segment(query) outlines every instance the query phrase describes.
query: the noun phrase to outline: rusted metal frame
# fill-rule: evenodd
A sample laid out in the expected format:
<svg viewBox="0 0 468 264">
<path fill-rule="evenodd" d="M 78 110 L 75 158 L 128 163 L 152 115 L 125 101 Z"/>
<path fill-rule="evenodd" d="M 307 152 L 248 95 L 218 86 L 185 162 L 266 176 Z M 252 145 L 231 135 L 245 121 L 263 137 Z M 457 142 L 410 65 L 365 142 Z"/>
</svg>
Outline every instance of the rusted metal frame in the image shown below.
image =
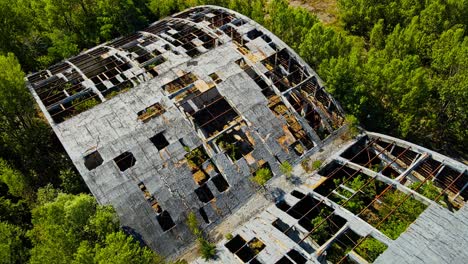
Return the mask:
<svg viewBox="0 0 468 264">
<path fill-rule="evenodd" d="M 346 232 L 344 234 L 354 245 L 358 244 L 346 234 Z M 329 219 L 329 223 L 330 221 L 335 227 L 339 229 L 340 227 L 331 219 Z M 337 239 L 339 239 L 340 236 L 336 238 Z"/>
<path fill-rule="evenodd" d="M 368 158 L 369 161 L 371 159 L 369 149 L 366 149 L 367 154 Z"/>
<path fill-rule="evenodd" d="M 375 178 L 371 177 L 370 178 L 364 185 L 363 185 L 357 190 L 355 190 L 355 193 L 351 195 L 348 199 L 342 203 L 338 205 L 343 206 L 352 199 L 355 195 L 361 191 L 361 190 L 372 182 L 376 180 Z M 319 227 L 333 215 L 335 213 L 332 213 L 329 215 L 323 220 L 307 234 L 306 235 L 305 237 L 300 240 L 300 242 L 302 242 L 308 237 Z M 330 194 L 325 197 L 328 198 L 328 196 L 332 194 L 332 192 L 336 190 L 338 188 L 335 188 Z M 361 171 L 362 170 L 357 170 L 356 173 Z M 319 202 L 323 202 L 323 199 L 322 201 Z M 300 221 L 302 219 L 301 217 Z"/>
<path fill-rule="evenodd" d="M 104 71 L 98 74 L 101 74 L 107 72 L 111 70 L 119 67 L 129 62 L 123 62 L 125 63 L 117 64 L 116 62 L 116 66 L 112 67 L 114 68 L 107 69 Z M 100 67 L 105 67 L 106 69 L 106 66 L 113 62 L 115 63 L 115 61 L 111 61 L 111 62 L 106 64 Z M 43 98 L 45 99 L 40 99 L 42 100 L 46 100 L 50 98 Z M 98 75 L 93 75 L 95 76 L 91 77 L 92 78 Z M 67 108 L 64 111 L 70 108 L 71 107 Z M 76 85 L 74 86 L 76 86 L 80 85 L 78 84 Z M 91 80 L 90 77 L 89 80 Z M 86 89 L 85 87 L 84 91 Z M 108 78 L 107 80 L 109 80 Z M 86 99 L 85 101 L 87 101 Z M 54 114 L 53 116 L 55 116 Z"/>
<path fill-rule="evenodd" d="M 320 116 L 320 120 L 322 120 L 322 116 L 316 111 L 315 107 L 312 103 L 307 100 L 307 98 L 304 98 L 305 101 L 311 106 L 311 110 L 305 113 L 303 117 L 304 117 L 314 112 L 316 112 Z M 298 103 L 294 103 L 296 104 L 291 104 L 294 106 L 300 104 Z M 301 109 L 295 111 L 299 113 L 299 110 L 303 109 L 301 105 Z M 330 119 L 331 121 L 331 118 Z"/>
<path fill-rule="evenodd" d="M 304 217 L 322 203 L 324 202 L 324 199 L 321 199 L 317 204 L 304 214 L 303 215 L 302 217 L 298 219 L 298 221 L 302 220 Z M 327 176 L 326 177 L 325 181 L 331 179 L 334 174 L 343 169 L 346 165 L 347 164 L 343 164 L 340 168 L 337 169 Z M 356 170 L 353 174 L 344 181 L 341 183 L 343 184 L 347 183 L 353 176 L 362 171 L 360 170 Z M 332 194 L 332 193 L 338 189 L 338 187 L 333 190 L 327 195 L 324 197 L 327 198 Z M 348 199 L 347 201 L 353 197 L 357 192 L 356 190 L 355 194 L 351 195 Z M 364 149 L 363 149 L 354 156 L 353 158 L 360 154 Z M 283 232 L 284 233 L 286 233 L 292 227 L 290 227 Z M 306 196 L 303 197 L 303 198 L 298 201 L 299 202 L 303 200 Z M 292 209 L 293 207 L 290 208 L 290 209 L 286 211 L 286 212 Z M 311 234 L 310 232 L 306 237 Z M 376 140 L 378 139 L 374 139 L 374 141 Z M 321 225 L 319 223 L 319 225 L 317 227 Z M 363 186 L 360 188 L 361 189 Z"/>
<path fill-rule="evenodd" d="M 50 92 L 55 89 L 58 85 L 56 85 L 53 87 L 43 91 L 40 93 L 38 93 L 39 98 L 43 93 L 48 92 L 49 92 L 50 95 Z M 83 80 L 76 84 L 70 87 L 67 91 L 72 91 L 76 89 L 75 87 L 79 86 L 84 80 L 83 78 Z M 77 79 L 82 78 L 81 74 L 80 76 L 79 74 L 78 77 L 71 79 L 65 82 L 64 85 L 65 85 L 72 82 L 70 81 L 73 81 Z M 57 97 L 57 95 L 53 95 L 43 98 L 40 99 L 42 100 L 50 100 L 51 96 L 53 98 Z M 61 89 L 64 90 L 66 89 Z"/>
<path fill-rule="evenodd" d="M 40 89 L 45 86 L 47 85 L 42 86 L 39 90 L 41 91 L 39 93 L 38 90 L 36 88 L 34 89 L 38 95 L 39 96 L 40 96 L 45 93 L 48 92 L 49 92 L 54 89 L 59 85 L 57 84 L 53 85 L 55 86 L 50 87 L 47 89 Z M 64 84 L 65 84 L 77 79 L 82 78 L 82 77 L 79 73 L 78 76 L 65 82 Z M 58 79 L 62 79 L 62 80 L 64 79 L 60 78 Z M 54 76 L 56 76 L 55 74 Z"/>
<path fill-rule="evenodd" d="M 343 206 L 353 198 L 359 191 L 370 183 L 377 179 L 373 178 L 375 177 L 370 177 L 370 179 L 350 196 L 347 200 L 343 202 L 340 206 Z M 329 218 L 333 215 L 333 213 L 331 214 L 321 222 L 302 239 L 299 241 L 302 242 L 309 236 Z M 384 169 L 387 167 L 395 161 L 398 157 L 396 157 L 392 162 L 392 163 L 389 163 Z M 385 149 L 382 150 L 379 154 L 391 145 L 395 144 L 394 143 L 393 141 L 393 143 L 388 145 Z M 336 190 L 336 187 L 330 194 L 325 197 L 325 198 L 329 198 L 327 197 L 332 194 L 332 192 Z M 400 155 L 410 149 L 410 147 L 408 147 L 405 151 L 400 154 Z M 353 175 L 360 171 L 362 170 L 357 170 Z M 370 144 L 368 144 L 368 146 L 366 148 L 370 147 Z M 321 203 L 323 202 L 323 198 L 320 202 Z M 369 160 L 368 164 L 370 162 Z M 306 215 L 308 213 L 307 211 Z M 378 156 L 377 154 L 376 157 Z M 347 181 L 343 182 L 344 183 Z M 364 211 L 367 207 L 364 210 L 363 208 Z"/>
<path fill-rule="evenodd" d="M 48 107 L 68 97 L 67 95 L 66 97 L 64 93 L 65 98 L 58 100 L 56 100 L 56 98 L 60 98 L 60 92 L 59 94 L 51 95 L 45 98 L 41 98 L 41 102 L 42 100 L 43 104 L 45 100 L 53 100 L 54 102 L 46 106 L 47 107 Z M 76 84 L 69 88 L 71 89 L 66 90 L 68 92 L 67 93 L 74 91 L 77 91 L 80 86 L 84 89 L 81 90 L 85 90 L 87 88 L 80 83 Z M 59 91 L 63 93 L 63 90 L 65 90 L 66 89 L 61 90 Z"/>
<path fill-rule="evenodd" d="M 87 101 L 96 97 L 96 96 L 99 97 L 99 95 L 94 93 L 95 94 L 91 96 L 85 100 L 82 101 L 76 104 L 73 104 L 73 105 L 58 112 L 50 116 L 53 117 L 54 117 L 60 114 L 69 110 L 74 107 L 79 105 Z"/>
<path fill-rule="evenodd" d="M 136 32 L 129 35 L 115 40 L 107 44 L 109 46 L 115 48 L 121 48 L 126 45 L 141 38 L 144 35 L 140 34 L 142 33 Z"/>
<path fill-rule="evenodd" d="M 392 188 L 392 185 L 389 185 L 378 195 L 363 209 L 357 214 L 355 215 L 358 216 L 361 214 L 366 210 L 376 201 L 382 196 L 391 188 Z M 410 147 L 409 147 L 406 149 L 396 157 L 392 160 L 392 162 L 387 164 L 382 170 L 382 171 L 389 167 L 392 164 L 403 154 L 408 150 L 412 148 Z M 371 179 L 375 179 L 375 177 L 371 177 Z M 394 143 L 390 144 L 389 145 L 389 146 L 393 144 Z M 379 154 L 375 156 L 377 157 L 380 153 Z M 350 199 L 352 197 L 351 195 Z"/>
<path fill-rule="evenodd" d="M 464 176 L 464 173 L 467 171 L 462 171 L 461 175 L 459 175 L 455 178 L 456 179 L 452 181 L 449 186 L 446 187 L 446 189 L 451 191 L 456 194 L 457 193 L 462 190 L 460 189 L 462 188 L 458 189 L 458 186 L 453 186 L 458 180 L 462 176 Z"/>
<path fill-rule="evenodd" d="M 409 198 L 411 197 L 411 194 L 407 194 L 398 205 L 394 208 L 377 224 L 375 228 L 377 228 L 394 212 Z M 365 239 L 365 237 L 361 239 L 358 242 L 350 251 L 352 251 L 358 247 Z M 422 185 L 426 184 L 424 183 L 431 177 L 425 177 L 425 180 L 420 183 L 415 190 L 416 192 Z M 431 175 L 439 169 L 443 164 L 442 162 L 437 168 L 430 173 Z M 339 260 L 338 264 L 342 262 L 347 256 L 345 255 L 344 257 Z M 389 185 L 387 188 L 392 186 Z M 376 201 L 374 200 L 373 200 L 372 203 Z"/>
<path fill-rule="evenodd" d="M 449 189 L 460 177 L 464 175 L 465 171 L 464 169 L 448 186 L 435 198 L 435 201 L 438 202 L 438 201 L 442 195 L 443 194 L 448 190 L 449 190 Z"/>
<path fill-rule="evenodd" d="M 128 61 L 123 60 L 124 62 L 119 64 L 117 62 L 121 61 L 114 55 L 111 56 L 107 58 L 113 58 L 107 61 L 109 62 L 104 63 L 95 69 L 103 68 L 106 69 L 99 74 L 104 73 L 112 69 L 114 69 L 121 66 L 126 63 L 128 63 Z M 83 73 L 90 68 L 96 65 L 98 63 L 94 63 L 96 64 L 93 64 L 83 68 L 79 68 Z M 108 66 L 111 64 L 115 64 L 116 65 L 109 68 Z M 86 76 L 90 79 L 98 75 L 93 75 L 95 76 L 90 77 Z M 95 70 L 90 70 L 93 71 Z"/>
<path fill-rule="evenodd" d="M 194 50 L 198 48 L 199 47 L 194 45 L 194 48 L 191 49 L 186 51 L 186 53 L 187 53 Z M 203 44 L 205 44 L 211 41 L 213 41 L 215 44 L 215 40 L 217 39 L 213 38 L 212 40 L 204 42 L 203 43 L 201 46 L 203 46 Z M 209 50 L 208 48 L 207 50 Z M 201 51 L 200 53 L 202 53 Z"/>
<path fill-rule="evenodd" d="M 206 108 L 219 101 L 225 98 L 222 96 L 218 96 L 220 97 L 210 103 L 206 105 L 204 105 L 204 108 L 203 108 L 198 111 L 194 112 L 195 113 L 196 113 Z M 204 93 L 199 93 L 201 94 L 197 95 L 197 97 L 203 94 Z M 191 116 L 193 116 L 192 113 Z"/>
<path fill-rule="evenodd" d="M 237 114 L 238 113 L 234 111 L 235 110 L 231 108 L 227 110 L 216 116 L 215 116 L 210 120 L 206 122 L 202 125 L 198 126 L 201 128 L 205 126 L 206 125 L 207 125 L 212 122 L 216 119 L 220 117 L 221 116 L 225 115 L 227 112 L 232 111 L 233 111 Z M 211 112 L 210 113 L 211 115 Z"/>
</svg>

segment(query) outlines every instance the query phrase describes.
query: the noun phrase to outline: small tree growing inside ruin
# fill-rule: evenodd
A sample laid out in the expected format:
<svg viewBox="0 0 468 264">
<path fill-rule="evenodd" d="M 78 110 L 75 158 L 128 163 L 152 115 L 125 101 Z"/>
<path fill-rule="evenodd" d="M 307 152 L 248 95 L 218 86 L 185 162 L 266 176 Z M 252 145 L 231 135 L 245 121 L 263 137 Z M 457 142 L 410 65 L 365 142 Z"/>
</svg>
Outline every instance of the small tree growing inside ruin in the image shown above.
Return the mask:
<svg viewBox="0 0 468 264">
<path fill-rule="evenodd" d="M 291 164 L 287 161 L 283 161 L 285 162 L 281 163 L 280 168 L 281 172 L 288 178 L 290 178 L 292 176 L 292 172 L 293 168 Z"/>
<path fill-rule="evenodd" d="M 191 232 L 197 237 L 197 241 L 199 245 L 199 252 L 202 258 L 206 260 L 213 259 L 216 255 L 216 245 L 211 243 L 203 237 L 203 232 L 200 230 L 198 222 L 196 217 L 194 213 L 190 212 L 187 218 L 186 222 Z"/>
<path fill-rule="evenodd" d="M 202 236 L 202 233 L 200 229 L 199 230 L 199 225 L 195 215 L 193 212 L 190 212 L 187 218 L 187 224 L 190 230 L 197 238 Z"/>
<path fill-rule="evenodd" d="M 321 167 L 322 163 L 322 161 L 320 160 L 315 160 L 312 164 L 312 168 L 315 170 L 319 169 Z"/>
<path fill-rule="evenodd" d="M 359 123 L 358 119 L 355 116 L 351 115 L 346 115 L 345 120 L 345 121 L 348 125 L 348 131 L 347 135 L 351 138 L 352 138 L 356 137 L 359 133 L 359 126 L 358 128 Z"/>
<path fill-rule="evenodd" d="M 198 240 L 200 247 L 200 251 L 201 257 L 205 260 L 213 259 L 216 255 L 216 245 L 209 242 L 205 239 L 203 238 L 199 238 Z"/>
<path fill-rule="evenodd" d="M 268 168 L 261 168 L 256 171 L 255 175 L 252 179 L 253 181 L 262 186 L 265 185 L 268 180 L 272 178 L 273 175 L 272 174 L 271 170 Z"/>
</svg>

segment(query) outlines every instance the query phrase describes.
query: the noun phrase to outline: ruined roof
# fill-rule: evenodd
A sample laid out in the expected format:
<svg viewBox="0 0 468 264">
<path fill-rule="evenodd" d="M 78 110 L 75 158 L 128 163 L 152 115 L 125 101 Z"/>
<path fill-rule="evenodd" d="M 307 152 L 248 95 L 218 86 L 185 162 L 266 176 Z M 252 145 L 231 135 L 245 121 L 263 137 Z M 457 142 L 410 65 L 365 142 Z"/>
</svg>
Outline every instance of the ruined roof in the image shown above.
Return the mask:
<svg viewBox="0 0 468 264">
<path fill-rule="evenodd" d="M 265 203 L 262 209 L 243 224 L 233 227 L 232 238 L 226 238 L 219 241 L 216 263 L 306 263 L 322 263 L 326 260 L 332 263 L 393 263 L 397 260 L 402 263 L 465 263 L 468 255 L 465 249 L 468 243 L 468 208 L 464 206 L 468 195 L 467 185 L 468 181 L 467 166 L 437 153 L 402 140 L 380 134 L 367 132 L 354 140 L 343 143 L 340 147 L 325 154 L 325 165 L 313 173 L 307 173 L 300 183 L 288 186 L 281 182 L 272 183 L 270 189 L 282 188 L 280 192 L 273 192 L 274 197 L 273 201 Z M 377 239 L 384 248 L 383 254 L 372 259 L 360 255 L 359 245 L 371 239 Z M 322 224 L 326 226 L 326 237 L 313 236 L 319 231 L 315 220 L 317 216 L 327 220 Z M 381 189 L 374 200 L 363 199 L 358 195 L 371 191 L 375 187 Z M 415 218 L 404 219 L 403 213 L 413 211 L 410 205 L 417 205 L 414 211 L 418 212 Z M 264 246 L 258 253 L 252 245 L 250 241 L 261 241 Z M 357 190 L 353 181 L 357 178 L 363 178 L 367 186 L 362 185 Z M 400 195 L 397 203 L 389 204 L 385 196 Z M 356 208 L 348 203 L 357 203 L 356 196 L 362 203 L 361 207 L 365 210 L 352 211 Z M 403 228 L 388 230 L 389 222 L 402 224 Z M 383 216 L 371 211 L 386 206 Z M 199 258 L 195 263 L 208 263 Z M 428 188 L 436 187 L 429 193 Z M 257 198 L 257 203 L 262 204 Z"/>
<path fill-rule="evenodd" d="M 333 179 L 332 171 L 354 170 L 411 195 L 427 206 L 449 211 L 430 199 L 408 189 L 408 183 L 432 179 L 440 190 L 454 201 L 450 208 L 461 208 L 466 197 L 467 167 L 438 154 L 396 139 L 370 134 L 357 141 L 347 141 L 345 148 L 338 148 L 334 142 L 345 138 L 344 116 L 341 107 L 325 90 L 322 82 L 313 70 L 292 50 L 272 33 L 248 18 L 230 10 L 212 6 L 203 6 L 190 9 L 154 23 L 143 30 L 98 46 L 40 72 L 28 76 L 29 88 L 65 149 L 98 202 L 114 206 L 125 229 L 164 256 L 180 256 L 194 240 L 185 222 L 189 212 L 194 212 L 205 231 L 214 230 L 243 206 L 261 209 L 261 204 L 248 205 L 250 198 L 258 194 L 259 187 L 250 180 L 259 168 L 269 168 L 275 177 L 267 184 L 288 194 L 295 185 L 297 193 L 273 197 L 266 204 L 263 213 L 242 215 L 243 223 L 235 233 L 247 242 L 257 238 L 267 246 L 251 258 L 229 249 L 220 241 L 220 261 L 242 260 L 272 263 L 282 259 L 285 252 L 295 248 L 294 259 L 300 253 L 312 262 L 327 252 L 323 245 L 303 243 L 309 231 L 298 218 L 308 214 L 291 216 L 289 212 L 278 209 L 274 202 L 285 201 L 290 207 L 299 200 L 326 205 L 336 211 L 347 212 L 349 217 L 342 216 L 346 228 L 337 230 L 337 236 L 350 229 L 361 237 L 372 236 L 391 248 L 396 244 L 378 230 L 330 200 L 321 191 L 330 191 L 326 179 Z M 330 153 L 325 169 L 316 174 L 304 173 L 299 177 L 302 182 L 292 186 L 282 183 L 280 165 L 286 161 L 295 166 L 308 157 Z M 292 227 L 287 230 L 298 230 L 299 240 L 281 232 L 272 225 L 277 218 Z M 354 160 L 350 154 L 365 149 L 370 157 L 378 157 L 378 162 Z M 374 173 L 376 163 L 386 167 Z"/>
</svg>

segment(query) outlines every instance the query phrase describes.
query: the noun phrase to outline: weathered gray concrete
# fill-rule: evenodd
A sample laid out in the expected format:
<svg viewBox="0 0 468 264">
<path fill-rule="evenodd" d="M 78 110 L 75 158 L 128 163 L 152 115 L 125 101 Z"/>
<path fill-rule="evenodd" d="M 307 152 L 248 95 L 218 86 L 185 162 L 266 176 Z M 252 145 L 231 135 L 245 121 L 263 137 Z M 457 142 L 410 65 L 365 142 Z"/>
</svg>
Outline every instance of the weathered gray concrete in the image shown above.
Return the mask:
<svg viewBox="0 0 468 264">
<path fill-rule="evenodd" d="M 113 205 L 120 217 L 122 224 L 153 249 L 166 256 L 179 256 L 194 240 L 185 223 L 188 212 L 195 211 L 202 228 L 208 231 L 214 228 L 227 216 L 232 214 L 254 194 L 258 187 L 251 182 L 250 178 L 259 165 L 258 161 L 267 162 L 275 175 L 280 175 L 279 165 L 284 159 L 296 164 L 301 157 L 293 152 L 290 143 L 280 143 L 279 139 L 285 135 L 286 119 L 274 114 L 268 107 L 269 102 L 255 82 L 235 61 L 242 59 L 276 92 L 286 105 L 290 105 L 283 95 L 263 73 L 267 70 L 261 61 L 277 52 L 261 36 L 251 40 L 244 36 L 249 54 L 240 53 L 240 43 L 233 42 L 228 34 L 222 33 L 222 29 L 209 27 L 209 15 L 215 11 L 231 17 L 231 21 L 241 18 L 247 23 L 240 26 L 229 25 L 243 35 L 254 29 L 259 29 L 274 42 L 278 50 L 285 48 L 304 69 L 309 78 L 318 76 L 280 40 L 250 19 L 227 10 L 214 7 L 205 7 L 198 13 L 208 18 L 197 22 L 192 16 L 176 15 L 156 23 L 141 32 L 137 39 L 144 50 L 161 53 L 165 61 L 157 66 L 158 77 L 153 77 L 145 68 L 151 61 L 141 63 L 135 60 L 137 54 L 126 49 L 129 44 L 118 44 L 120 40 L 98 46 L 84 53 L 89 54 L 107 48 L 102 58 L 110 57 L 129 62 L 129 68 L 118 76 L 117 81 L 122 81 L 123 75 L 132 80 L 132 84 L 140 84 L 110 99 L 102 95 L 106 92 L 98 89 L 97 79 L 87 77 L 80 65 L 83 56 L 70 59 L 72 66 L 84 79 L 83 84 L 90 91 L 96 94 L 101 102 L 90 110 L 70 117 L 62 122 L 54 117 L 53 111 L 59 107 L 68 107 L 65 103 L 74 101 L 70 96 L 51 105 L 42 101 L 45 97 L 36 90 L 53 78 L 63 76 L 60 72 L 41 80 L 35 82 L 34 75 L 29 76 L 31 92 L 91 191 L 100 203 Z M 162 87 L 185 73 L 189 72 L 208 85 L 212 82 L 209 74 L 216 73 L 221 80 L 215 87 L 241 117 L 237 122 L 241 128 L 253 141 L 253 149 L 248 160 L 244 157 L 233 163 L 225 152 L 214 151 L 210 139 L 206 138 Z M 206 184 L 216 198 L 207 203 L 201 202 L 194 191 L 198 187 L 184 158 L 186 151 L 182 143 L 191 150 L 202 145 L 230 187 L 221 194 L 210 179 Z M 178 30 L 153 31 L 160 25 L 167 28 L 176 23 L 186 24 L 190 30 L 200 29 L 213 38 L 216 44 L 213 48 L 198 47 L 199 55 L 193 57 L 187 54 L 187 50 L 176 43 Z M 171 230 L 163 231 L 157 220 L 158 213 L 153 210 L 139 187 L 140 182 L 144 184 L 150 195 L 154 196 L 163 210 L 168 211 L 175 224 Z M 163 106 L 165 113 L 145 123 L 136 118 L 138 112 L 157 102 Z M 131 152 L 136 159 L 136 164 L 122 173 L 113 159 L 125 152 Z M 97 150 L 104 160 L 103 164 L 90 171 L 84 166 L 84 157 Z M 162 132 L 169 143 L 165 149 L 158 151 L 148 138 Z M 303 128 L 312 137 L 315 146 L 323 145 L 321 141 L 306 121 L 300 120 Z M 198 212 L 199 208 L 204 208 L 210 223 L 205 223 Z M 111 89 L 114 84 L 108 80 L 103 80 L 106 89 Z M 195 37 L 191 44 L 199 45 L 204 42 Z M 300 115 L 290 108 L 289 113 L 300 119 Z M 314 147 L 309 152 L 317 152 L 318 147 Z M 149 45 L 143 46 L 144 41 L 151 41 Z M 324 118 L 324 124 L 330 123 Z"/>
<path fill-rule="evenodd" d="M 188 212 L 194 212 L 203 230 L 218 241 L 217 263 L 235 263 L 241 260 L 227 249 L 223 237 L 226 231 L 242 236 L 247 242 L 257 237 L 266 246 L 254 259 L 262 263 L 273 263 L 285 258 L 292 260 L 288 252 L 294 249 L 311 263 L 326 263 L 327 250 L 349 230 L 361 237 L 372 236 L 389 247 L 378 259 L 377 263 L 393 263 L 396 259 L 409 263 L 461 263 L 466 260 L 467 210 L 464 205 L 467 194 L 467 166 L 437 153 L 402 140 L 371 132 L 360 134 L 361 141 L 349 140 L 341 106 L 324 89 L 324 82 L 293 50 L 266 29 L 241 14 L 214 6 L 204 6 L 191 9 L 154 23 L 149 27 L 131 36 L 100 45 L 47 70 L 28 76 L 29 88 L 73 162 L 99 203 L 114 205 L 123 227 L 160 254 L 174 258 L 187 252 L 195 240 L 185 223 Z M 430 206 L 396 241 L 391 239 L 358 216 L 315 190 L 330 176 L 304 172 L 299 163 L 310 164 L 314 160 L 323 160 L 325 165 L 333 161 L 384 183 Z M 323 245 L 306 237 L 309 232 L 300 220 L 273 204 L 282 200 L 291 207 L 301 200 L 290 193 L 294 190 L 305 194 L 327 207 L 346 222 L 339 234 L 331 234 L 331 238 Z M 214 99 L 209 96 L 215 89 L 239 117 L 222 121 L 219 130 L 208 135 L 197 122 L 189 108 L 195 112 L 212 104 Z M 201 185 L 211 191 L 213 199 L 204 203 L 194 191 L 201 187 L 195 181 L 185 156 L 188 150 L 202 147 L 219 172 L 207 172 L 211 178 Z M 234 162 L 215 142 L 218 137 L 231 130 L 242 131 L 253 150 Z M 438 163 L 437 172 L 427 178 L 460 210 L 454 213 L 438 204 L 443 204 L 412 190 L 410 184 L 419 182 Z M 377 155 L 379 160 L 376 168 L 342 156 L 346 151 L 355 147 L 356 141 L 370 145 L 368 155 Z M 275 176 L 262 189 L 250 180 L 254 172 L 266 162 Z M 162 210 L 169 213 L 175 225 L 165 232 L 157 219 L 163 215 L 153 208 L 144 195 L 153 196 Z M 163 87 L 189 72 L 198 80 L 181 85 L 179 92 L 170 94 Z M 125 152 L 132 152 L 136 163 L 125 171 L 120 171 L 114 159 Z M 137 113 L 157 103 L 163 107 L 164 113 L 143 122 Z M 94 96 L 99 104 L 79 114 L 71 105 L 88 96 Z M 83 158 L 96 151 L 102 156 L 103 163 L 91 171 L 86 168 Z M 160 132 L 170 144 L 159 150 L 149 139 Z M 285 161 L 295 166 L 290 180 L 281 175 L 280 164 Z M 214 184 L 214 177 L 224 177 L 230 187 L 220 192 Z M 347 255 L 356 262 L 366 263 L 356 252 L 352 251 Z M 399 155 L 398 148 L 407 149 L 409 155 L 393 162 Z M 399 174 L 394 177 L 380 169 L 386 165 Z M 373 140 L 392 144 L 389 149 L 372 144 Z M 123 88 L 123 92 L 111 98 L 111 91 Z M 207 222 L 201 216 L 199 209 L 205 210 Z M 301 71 L 302 77 L 292 76 L 293 71 Z M 218 83 L 211 79 L 214 72 L 219 78 Z M 359 192 L 343 185 L 353 195 Z M 280 229 L 271 224 L 281 220 Z M 181 97 L 180 91 L 192 91 Z M 281 228 L 290 230 L 285 235 Z M 198 258 L 195 263 L 206 263 Z M 143 183 L 147 193 L 141 190 Z"/>
</svg>

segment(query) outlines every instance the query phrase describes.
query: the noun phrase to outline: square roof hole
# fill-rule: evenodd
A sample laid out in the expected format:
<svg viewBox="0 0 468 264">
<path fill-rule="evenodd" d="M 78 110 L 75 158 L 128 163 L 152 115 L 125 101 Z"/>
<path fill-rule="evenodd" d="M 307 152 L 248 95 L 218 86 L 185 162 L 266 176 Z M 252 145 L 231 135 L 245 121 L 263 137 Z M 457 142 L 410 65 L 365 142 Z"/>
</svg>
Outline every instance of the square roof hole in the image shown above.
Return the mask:
<svg viewBox="0 0 468 264">
<path fill-rule="evenodd" d="M 162 150 L 163 149 L 169 145 L 169 143 L 165 137 L 163 133 L 164 132 L 161 132 L 150 138 L 150 140 L 158 150 Z"/>
<path fill-rule="evenodd" d="M 170 229 L 175 226 L 175 224 L 172 219 L 172 218 L 169 213 L 170 212 L 164 211 L 161 214 L 157 215 L 157 220 L 164 232 Z"/>
<path fill-rule="evenodd" d="M 201 207 L 200 209 L 199 207 L 199 212 L 203 219 L 206 224 L 209 224 L 210 222 L 206 213 L 203 207 Z"/>
<path fill-rule="evenodd" d="M 166 111 L 163 106 L 159 103 L 156 103 L 142 110 L 137 113 L 138 117 L 138 119 L 142 121 L 142 122 L 146 122 L 155 117 L 157 117 L 161 115 Z"/>
<path fill-rule="evenodd" d="M 249 246 L 245 246 L 240 249 L 240 250 L 236 252 L 236 255 L 245 263 L 246 263 L 250 260 L 255 257 L 255 253 Z"/>
<path fill-rule="evenodd" d="M 266 42 L 268 43 L 272 41 L 270 37 L 266 35 L 263 35 L 262 37 L 265 41 Z"/>
<path fill-rule="evenodd" d="M 248 263 L 251 264 L 259 264 L 263 263 L 261 262 L 255 258 L 253 259 Z"/>
<path fill-rule="evenodd" d="M 292 195 L 297 198 L 300 199 L 304 198 L 305 194 L 303 194 L 303 193 L 296 190 L 294 190 L 291 192 L 291 196 Z"/>
<path fill-rule="evenodd" d="M 239 235 L 237 235 L 234 237 L 229 241 L 225 244 L 225 246 L 230 252 L 234 253 L 237 251 L 246 244 L 246 241 Z"/>
<path fill-rule="evenodd" d="M 130 152 L 125 152 L 118 156 L 119 157 L 114 158 L 114 161 L 118 167 L 119 167 L 120 171 L 124 171 L 128 169 L 129 168 L 134 166 L 136 162 L 136 160 L 132 153 Z"/>
<path fill-rule="evenodd" d="M 199 171 L 194 172 L 192 176 L 193 176 L 194 181 L 199 185 L 203 185 L 210 177 L 202 170 L 197 170 Z"/>
<path fill-rule="evenodd" d="M 285 231 L 289 229 L 290 226 L 286 223 L 282 221 L 282 220 L 278 218 L 278 219 L 273 222 L 272 225 L 279 230 L 284 233 Z"/>
<path fill-rule="evenodd" d="M 285 212 L 290 209 L 291 206 L 288 204 L 287 203 L 287 202 L 283 200 L 279 200 L 276 204 L 275 202 L 276 207 L 282 210 L 282 211 L 286 211 Z"/>
<path fill-rule="evenodd" d="M 219 76 L 215 73 L 212 73 L 208 76 L 217 84 L 221 82 L 222 82 L 222 81 Z"/>
<path fill-rule="evenodd" d="M 256 29 L 254 29 L 252 30 L 247 33 L 247 37 L 252 40 L 257 38 L 263 35 L 264 34 L 260 31 Z"/>
<path fill-rule="evenodd" d="M 298 264 L 305 264 L 307 261 L 307 259 L 300 253 L 294 249 L 293 249 L 287 253 L 288 256 Z"/>
<path fill-rule="evenodd" d="M 274 264 L 293 264 L 295 263 L 288 259 L 286 256 L 284 256 Z"/>
<path fill-rule="evenodd" d="M 99 166 L 103 163 L 103 160 L 99 152 L 97 151 L 95 151 L 90 154 L 86 155 L 84 158 L 84 164 L 87 169 L 91 171 Z"/>
<path fill-rule="evenodd" d="M 258 255 L 266 246 L 262 241 L 255 237 L 250 241 L 249 240 L 248 246 L 253 250 L 255 255 Z"/>
<path fill-rule="evenodd" d="M 229 188 L 229 185 L 225 178 L 220 174 L 218 174 L 212 178 L 212 181 L 218 190 L 219 192 L 223 192 Z"/>
<path fill-rule="evenodd" d="M 328 175 L 336 173 L 341 167 L 343 167 L 342 165 L 337 162 L 338 161 L 333 160 L 332 162 L 328 164 L 320 170 L 318 172 L 319 175 L 323 176 L 328 177 Z"/>
<path fill-rule="evenodd" d="M 203 185 L 196 189 L 195 188 L 195 192 L 197 196 L 201 202 L 206 203 L 212 200 L 214 197 L 211 191 L 207 185 L 208 184 L 203 184 Z"/>
</svg>

